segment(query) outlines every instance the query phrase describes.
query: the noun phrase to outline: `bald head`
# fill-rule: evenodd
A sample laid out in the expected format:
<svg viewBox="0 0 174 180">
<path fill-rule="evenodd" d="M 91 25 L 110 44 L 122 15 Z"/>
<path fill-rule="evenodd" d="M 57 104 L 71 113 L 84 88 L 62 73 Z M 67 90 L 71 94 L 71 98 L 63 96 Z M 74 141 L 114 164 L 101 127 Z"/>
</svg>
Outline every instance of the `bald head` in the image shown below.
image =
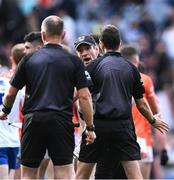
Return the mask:
<svg viewBox="0 0 174 180">
<path fill-rule="evenodd" d="M 63 32 L 64 28 L 64 25 L 63 21 L 60 17 L 53 15 L 52 16 L 48 16 L 48 17 L 44 19 L 41 25 L 41 32 L 44 32 L 47 38 L 48 37 L 61 36 Z"/>
<path fill-rule="evenodd" d="M 139 58 L 138 51 L 135 47 L 130 45 L 125 45 L 127 46 L 123 46 L 120 51 L 123 57 L 127 60 L 133 64 L 137 67 L 139 66 Z"/>
</svg>

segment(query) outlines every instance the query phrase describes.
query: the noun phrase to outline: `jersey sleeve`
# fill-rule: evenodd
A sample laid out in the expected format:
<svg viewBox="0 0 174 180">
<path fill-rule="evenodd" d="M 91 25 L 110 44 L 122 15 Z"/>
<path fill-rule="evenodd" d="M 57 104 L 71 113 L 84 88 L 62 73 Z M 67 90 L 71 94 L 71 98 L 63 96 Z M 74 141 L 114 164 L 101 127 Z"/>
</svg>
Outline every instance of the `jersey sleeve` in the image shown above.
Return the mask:
<svg viewBox="0 0 174 180">
<path fill-rule="evenodd" d="M 152 80 L 149 76 L 144 76 L 143 81 L 145 81 L 144 84 L 145 92 L 145 96 L 146 98 L 150 98 L 150 97 L 154 96 L 155 92 L 154 93 L 154 88 Z"/>
<path fill-rule="evenodd" d="M 93 83 L 90 75 L 88 71 L 86 70 L 85 69 L 85 73 L 87 80 L 87 84 L 90 91 L 92 91 L 93 87 Z"/>
</svg>

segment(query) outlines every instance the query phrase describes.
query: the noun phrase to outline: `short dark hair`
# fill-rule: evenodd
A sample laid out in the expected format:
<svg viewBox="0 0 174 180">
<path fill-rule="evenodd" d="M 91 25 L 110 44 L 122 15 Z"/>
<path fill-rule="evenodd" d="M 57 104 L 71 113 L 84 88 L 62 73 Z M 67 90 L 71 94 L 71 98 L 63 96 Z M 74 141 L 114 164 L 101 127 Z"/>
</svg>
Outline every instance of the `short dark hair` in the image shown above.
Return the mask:
<svg viewBox="0 0 174 180">
<path fill-rule="evenodd" d="M 113 25 L 108 25 L 104 27 L 101 33 L 100 39 L 103 43 L 106 49 L 118 50 L 117 49 L 119 48 L 121 40 L 120 33 L 119 29 Z"/>
<path fill-rule="evenodd" d="M 126 45 L 121 48 L 120 52 L 124 58 L 130 61 L 132 57 L 132 56 L 137 55 L 139 54 L 137 48 L 135 46 L 131 45 Z"/>
<path fill-rule="evenodd" d="M 90 36 L 92 36 L 97 44 L 98 46 L 99 44 L 100 35 L 98 34 L 90 34 Z"/>
<path fill-rule="evenodd" d="M 24 36 L 24 41 L 26 42 L 30 42 L 31 43 L 36 42 L 43 43 L 42 40 L 41 36 L 41 32 L 32 32 L 28 33 L 28 34 Z"/>
<path fill-rule="evenodd" d="M 54 35 L 58 36 L 62 34 L 64 28 L 64 24 L 63 20 L 59 17 L 54 15 L 50 16 L 49 16 L 43 20 L 41 27 L 41 31 L 43 31 L 47 34 L 45 35 L 49 37 L 52 36 L 56 36 Z"/>
</svg>

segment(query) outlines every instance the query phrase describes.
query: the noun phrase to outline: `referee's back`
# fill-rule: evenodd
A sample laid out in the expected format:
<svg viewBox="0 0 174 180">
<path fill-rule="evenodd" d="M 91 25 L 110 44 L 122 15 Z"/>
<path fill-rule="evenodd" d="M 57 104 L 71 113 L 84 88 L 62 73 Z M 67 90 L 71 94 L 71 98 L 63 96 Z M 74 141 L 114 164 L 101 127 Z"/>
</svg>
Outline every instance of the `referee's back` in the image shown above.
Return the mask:
<svg viewBox="0 0 174 180">
<path fill-rule="evenodd" d="M 83 76 L 78 77 L 79 73 L 82 73 L 84 70 L 83 66 L 81 62 L 77 57 L 70 54 L 64 51 L 60 45 L 48 44 L 42 48 L 38 51 L 25 57 L 20 65 L 18 69 L 20 70 L 21 76 L 19 73 L 15 75 L 11 82 L 12 85 L 19 88 L 23 87 L 24 84 L 26 84 L 26 95 L 24 107 L 24 113 L 36 111 L 41 110 L 54 110 L 65 113 L 71 115 L 72 107 L 73 92 L 75 85 L 78 89 L 81 81 L 86 81 Z M 15 77 L 19 75 L 23 79 L 19 81 Z M 77 83 L 77 76 L 79 81 Z"/>
<path fill-rule="evenodd" d="M 144 88 L 142 84 L 140 75 L 137 68 L 123 58 L 119 52 L 119 48 L 121 42 L 119 30 L 115 26 L 109 25 L 101 32 L 100 43 L 101 47 L 103 48 L 105 52 L 104 56 L 97 59 L 92 62 L 87 68 L 91 76 L 91 78 L 94 84 L 93 92 L 95 112 L 95 119 L 100 119 L 117 121 L 117 123 L 120 119 L 122 123 L 123 122 L 132 120 L 131 110 L 132 98 L 136 99 L 143 98 Z"/>
<path fill-rule="evenodd" d="M 119 119 L 123 120 L 131 118 L 131 113 L 132 95 L 137 99 L 142 92 L 141 85 L 139 91 L 137 91 L 138 85 L 139 87 L 138 81 L 140 81 L 139 72 L 138 74 L 137 69 L 123 58 L 120 53 L 116 52 L 108 52 L 102 57 L 94 61 L 88 68 L 92 79 L 94 83 L 94 94 L 96 102 L 95 103 L 96 109 L 95 116 L 96 118 Z"/>
</svg>

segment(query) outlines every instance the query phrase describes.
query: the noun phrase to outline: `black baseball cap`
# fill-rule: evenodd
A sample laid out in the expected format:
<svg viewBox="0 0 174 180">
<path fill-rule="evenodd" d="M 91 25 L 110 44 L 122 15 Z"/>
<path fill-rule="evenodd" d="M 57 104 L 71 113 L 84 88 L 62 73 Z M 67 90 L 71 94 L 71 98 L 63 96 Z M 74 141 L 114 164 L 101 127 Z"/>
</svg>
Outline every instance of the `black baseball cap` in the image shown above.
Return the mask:
<svg viewBox="0 0 174 180">
<path fill-rule="evenodd" d="M 97 45 L 93 37 L 89 35 L 86 35 L 78 37 L 74 44 L 75 49 L 76 49 L 80 46 L 79 45 L 83 44 L 87 44 L 91 46 L 96 46 Z"/>
</svg>

